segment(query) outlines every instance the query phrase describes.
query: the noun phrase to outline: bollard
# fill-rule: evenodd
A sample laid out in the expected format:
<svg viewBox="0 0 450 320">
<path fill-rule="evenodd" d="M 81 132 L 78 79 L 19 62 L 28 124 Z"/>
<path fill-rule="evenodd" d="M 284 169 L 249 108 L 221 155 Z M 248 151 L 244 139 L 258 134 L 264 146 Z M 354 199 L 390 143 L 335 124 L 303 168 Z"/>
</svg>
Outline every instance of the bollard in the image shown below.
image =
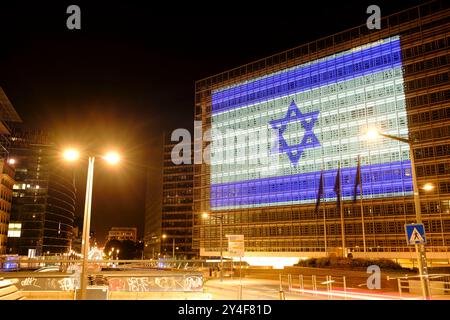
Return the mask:
<svg viewBox="0 0 450 320">
<path fill-rule="evenodd" d="M 279 277 L 279 286 L 280 284 L 279 291 L 279 296 L 280 300 L 285 300 L 285 294 L 283 290 L 282 281 L 282 275 L 280 272 Z"/>
<path fill-rule="evenodd" d="M 242 282 L 239 287 L 238 298 L 238 300 L 242 300 Z"/>
<path fill-rule="evenodd" d="M 343 280 L 344 294 L 344 299 L 347 300 L 347 291 L 346 282 L 346 278 L 347 277 L 343 276 Z"/>
<path fill-rule="evenodd" d="M 288 274 L 288 289 L 290 293 L 292 290 L 292 275 L 290 274 Z"/>
<path fill-rule="evenodd" d="M 327 275 L 325 280 L 326 282 L 326 287 L 328 295 L 328 299 L 330 299 L 330 284 L 329 277 L 331 277 Z"/>
<path fill-rule="evenodd" d="M 316 276 L 314 275 L 310 276 L 312 277 L 312 285 L 315 297 L 316 295 L 317 297 L 317 291 Z"/>
<path fill-rule="evenodd" d="M 329 283 L 330 297 L 332 300 L 333 296 L 332 283 L 332 277 L 330 274 L 329 279 Z"/>
<path fill-rule="evenodd" d="M 303 275 L 299 275 L 299 286 L 301 291 L 303 292 L 304 288 L 304 286 Z"/>
</svg>

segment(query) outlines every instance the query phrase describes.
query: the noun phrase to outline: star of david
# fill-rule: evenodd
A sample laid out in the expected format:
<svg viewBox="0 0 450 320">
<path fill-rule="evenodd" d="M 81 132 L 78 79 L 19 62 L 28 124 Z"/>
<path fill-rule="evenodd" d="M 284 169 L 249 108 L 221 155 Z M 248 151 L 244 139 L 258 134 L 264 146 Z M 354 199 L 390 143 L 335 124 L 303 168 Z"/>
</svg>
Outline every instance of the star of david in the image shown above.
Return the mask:
<svg viewBox="0 0 450 320">
<path fill-rule="evenodd" d="M 294 101 L 292 101 L 284 118 L 273 120 L 269 122 L 273 129 L 278 131 L 278 141 L 279 153 L 286 153 L 294 166 L 296 165 L 301 157 L 304 150 L 308 148 L 313 148 L 321 145 L 314 133 L 313 130 L 314 125 L 318 118 L 319 111 L 316 111 L 305 114 L 301 113 Z M 288 144 L 283 135 L 289 123 L 300 121 L 302 126 L 305 130 L 303 138 L 300 143 L 293 145 L 288 145 Z"/>
</svg>

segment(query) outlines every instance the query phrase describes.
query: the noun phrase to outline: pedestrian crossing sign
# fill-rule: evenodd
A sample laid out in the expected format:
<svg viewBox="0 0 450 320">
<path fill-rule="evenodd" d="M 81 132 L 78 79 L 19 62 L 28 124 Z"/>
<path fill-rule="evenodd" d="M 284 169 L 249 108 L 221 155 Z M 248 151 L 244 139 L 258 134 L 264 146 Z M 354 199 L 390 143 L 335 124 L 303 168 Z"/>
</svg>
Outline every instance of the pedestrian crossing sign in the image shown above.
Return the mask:
<svg viewBox="0 0 450 320">
<path fill-rule="evenodd" d="M 409 245 L 421 244 L 425 244 L 426 243 L 426 239 L 424 225 L 422 224 L 406 224 L 405 227 L 406 231 L 407 243 Z"/>
</svg>

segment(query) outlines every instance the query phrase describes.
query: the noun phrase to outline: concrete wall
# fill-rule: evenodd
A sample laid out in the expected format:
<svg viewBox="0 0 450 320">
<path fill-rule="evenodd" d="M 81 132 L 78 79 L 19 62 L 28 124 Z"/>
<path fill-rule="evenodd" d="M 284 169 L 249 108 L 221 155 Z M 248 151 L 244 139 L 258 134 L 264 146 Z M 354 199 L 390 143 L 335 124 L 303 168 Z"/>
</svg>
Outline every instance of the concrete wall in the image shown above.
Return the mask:
<svg viewBox="0 0 450 320">
<path fill-rule="evenodd" d="M 108 291 L 108 300 L 210 300 L 212 295 L 202 292 L 169 292 L 130 292 Z M 75 300 L 74 291 L 21 291 L 26 300 Z"/>
</svg>

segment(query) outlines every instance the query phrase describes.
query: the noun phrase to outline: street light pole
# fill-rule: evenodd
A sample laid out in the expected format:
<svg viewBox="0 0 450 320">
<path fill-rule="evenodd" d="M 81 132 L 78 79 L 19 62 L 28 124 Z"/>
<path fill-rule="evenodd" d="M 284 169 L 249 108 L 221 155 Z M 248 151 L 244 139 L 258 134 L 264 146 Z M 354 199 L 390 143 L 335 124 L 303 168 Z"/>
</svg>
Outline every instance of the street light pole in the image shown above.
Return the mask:
<svg viewBox="0 0 450 320">
<path fill-rule="evenodd" d="M 80 289 L 81 293 L 79 298 L 83 300 L 86 299 L 87 277 L 87 272 L 89 248 L 90 225 L 91 217 L 92 194 L 94 171 L 95 156 L 88 156 L 88 166 L 86 188 L 86 192 L 83 223 L 82 244 L 82 254 L 83 258 L 81 266 L 80 285 Z M 70 148 L 64 151 L 62 155 L 65 160 L 73 162 L 79 158 L 79 152 L 75 149 Z M 101 157 L 111 164 L 117 164 L 120 160 L 120 156 L 115 152 L 109 152 Z"/>
<path fill-rule="evenodd" d="M 89 157 L 88 162 L 89 163 L 88 167 L 87 178 L 86 193 L 84 213 L 83 231 L 82 238 L 82 246 L 83 260 L 81 274 L 81 299 L 84 300 L 86 299 L 87 277 L 87 270 L 88 260 L 89 246 L 90 226 L 91 214 L 92 196 L 93 178 L 95 157 Z"/>
<path fill-rule="evenodd" d="M 416 171 L 413 148 L 413 143 L 411 140 L 383 133 L 379 133 L 381 136 L 395 140 L 405 143 L 409 144 L 409 151 L 411 163 L 411 172 L 413 184 L 413 190 L 415 210 L 416 219 L 416 223 L 422 223 L 421 207 L 420 203 L 419 190 L 417 180 Z M 423 295 L 426 300 L 430 297 L 430 292 L 428 274 L 426 253 L 424 244 L 415 244 L 415 248 L 417 256 L 418 262 L 418 266 Z"/>
<path fill-rule="evenodd" d="M 174 261 L 175 259 L 175 239 L 173 236 L 172 254 L 173 252 L 172 256 Z"/>
<path fill-rule="evenodd" d="M 220 281 L 223 282 L 223 248 L 222 244 L 223 232 L 223 215 L 222 215 L 219 217 L 220 221 Z"/>
</svg>

